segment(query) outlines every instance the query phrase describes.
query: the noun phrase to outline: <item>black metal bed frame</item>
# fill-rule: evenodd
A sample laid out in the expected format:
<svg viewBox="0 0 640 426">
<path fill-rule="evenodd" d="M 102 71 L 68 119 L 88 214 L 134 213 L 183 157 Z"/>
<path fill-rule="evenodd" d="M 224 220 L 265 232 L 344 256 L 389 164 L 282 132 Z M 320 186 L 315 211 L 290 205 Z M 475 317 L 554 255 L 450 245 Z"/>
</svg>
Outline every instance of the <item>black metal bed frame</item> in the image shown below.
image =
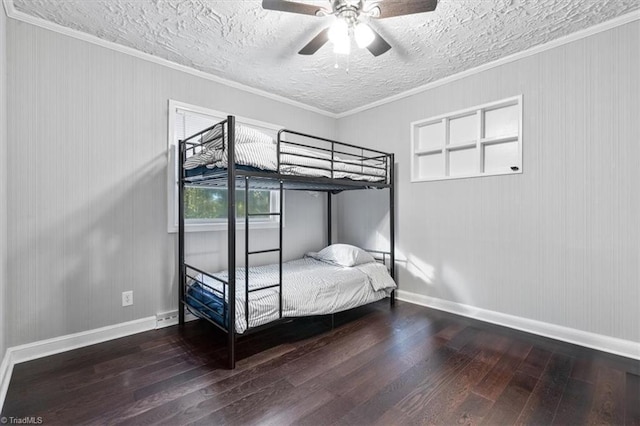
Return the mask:
<svg viewBox="0 0 640 426">
<path fill-rule="evenodd" d="M 277 168 L 275 172 L 240 168 L 235 163 L 235 117 L 230 115 L 226 119 L 178 142 L 178 208 L 179 224 L 178 229 L 179 321 L 181 325 L 185 323 L 185 309 L 191 309 L 186 300 L 187 288 L 197 282 L 221 297 L 223 308 L 222 316 L 196 299 L 197 303 L 208 315 L 197 315 L 207 320 L 227 334 L 228 368 L 235 368 L 236 356 L 235 351 L 237 335 L 236 326 L 236 188 L 244 189 L 245 203 L 245 312 L 247 328 L 243 336 L 292 319 L 282 316 L 282 290 L 283 190 L 321 191 L 327 193 L 327 235 L 328 245 L 332 243 L 332 194 L 342 191 L 375 188 L 389 188 L 390 247 L 388 252 L 368 250 L 375 255 L 382 256 L 382 262 L 387 264 L 391 275 L 395 280 L 395 221 L 394 154 L 357 146 L 286 129 L 279 130 L 277 141 Z M 226 187 L 228 196 L 228 281 L 216 277 L 185 262 L 185 228 L 184 189 L 188 186 Z M 203 140 L 203 136 L 220 125 L 221 133 L 215 140 L 221 139 L 221 150 L 228 144 L 228 161 L 226 170 L 194 179 L 188 176 L 183 166 L 188 156 L 200 152 L 210 140 Z M 257 327 L 249 327 L 249 293 L 272 287 L 279 287 L 279 319 Z M 249 251 L 249 237 L 250 219 L 254 216 L 279 216 L 279 248 L 256 251 Z M 249 259 L 251 255 L 279 251 L 279 283 L 249 290 Z M 317 158 L 303 154 L 286 152 L 282 149 L 287 146 L 300 147 L 318 153 L 320 160 L 329 163 L 330 167 L 301 166 L 330 175 L 326 177 L 313 177 L 282 173 L 282 166 L 300 166 L 296 163 L 283 162 L 283 156 Z M 261 213 L 250 213 L 248 195 L 250 189 L 280 190 L 279 212 Z M 376 181 L 347 179 L 334 177 L 340 164 L 351 166 L 360 166 L 360 172 L 349 173 L 366 177 L 377 177 Z M 200 274 L 219 282 L 222 286 L 222 291 L 216 290 L 196 277 Z M 283 140 L 287 135 L 313 141 L 313 145 Z M 391 307 L 395 302 L 395 290 L 390 297 Z M 213 320 L 212 315 L 219 319 L 220 323 Z M 371 170 L 379 170 L 372 174 Z"/>
</svg>

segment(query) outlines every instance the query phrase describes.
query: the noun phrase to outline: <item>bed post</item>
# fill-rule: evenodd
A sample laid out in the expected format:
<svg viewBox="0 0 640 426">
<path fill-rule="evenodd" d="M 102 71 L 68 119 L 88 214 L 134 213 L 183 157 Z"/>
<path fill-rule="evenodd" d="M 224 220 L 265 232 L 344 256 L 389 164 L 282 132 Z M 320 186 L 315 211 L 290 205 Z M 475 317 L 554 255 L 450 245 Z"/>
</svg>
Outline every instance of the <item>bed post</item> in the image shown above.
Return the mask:
<svg viewBox="0 0 640 426">
<path fill-rule="evenodd" d="M 328 231 L 327 238 L 327 245 L 331 245 L 332 243 L 332 196 L 331 192 L 327 192 L 327 233 Z"/>
<path fill-rule="evenodd" d="M 236 337 L 235 333 L 236 291 L 236 218 L 235 181 L 236 177 L 235 168 L 235 118 L 232 116 L 227 116 L 227 123 L 228 159 L 227 165 L 228 169 L 228 183 L 227 181 L 228 191 L 228 279 L 228 324 L 227 334 L 228 336 L 228 365 L 229 369 L 235 369 L 235 349 Z"/>
<path fill-rule="evenodd" d="M 390 177 L 390 188 L 389 192 L 390 196 L 390 210 L 389 214 L 390 220 L 390 270 L 392 278 L 396 281 L 395 252 L 395 164 L 394 155 L 393 152 L 390 156 L 390 165 L 389 169 Z M 390 301 L 391 306 L 395 305 L 395 290 L 391 292 Z"/>
<path fill-rule="evenodd" d="M 177 175 L 178 179 L 178 264 L 179 301 L 178 306 L 179 324 L 184 326 L 185 320 L 185 310 L 183 302 L 185 297 L 185 258 L 184 247 L 185 243 L 184 224 L 184 168 L 185 154 L 184 145 L 180 139 L 177 146 L 178 164 Z"/>
<path fill-rule="evenodd" d="M 283 198 L 284 182 L 280 179 L 279 186 L 279 252 L 279 318 L 282 319 L 283 305 L 283 216 L 284 202 Z M 248 327 L 248 321 L 247 324 Z"/>
</svg>

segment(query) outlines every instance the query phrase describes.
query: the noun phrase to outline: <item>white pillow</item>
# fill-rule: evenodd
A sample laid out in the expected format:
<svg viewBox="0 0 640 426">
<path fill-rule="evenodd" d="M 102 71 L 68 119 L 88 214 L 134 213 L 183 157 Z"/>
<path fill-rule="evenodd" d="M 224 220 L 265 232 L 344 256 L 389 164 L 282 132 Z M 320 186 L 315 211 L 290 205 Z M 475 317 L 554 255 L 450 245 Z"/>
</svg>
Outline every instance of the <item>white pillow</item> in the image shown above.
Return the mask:
<svg viewBox="0 0 640 426">
<path fill-rule="evenodd" d="M 364 250 L 352 245 L 344 244 L 333 244 L 316 253 L 308 253 L 307 255 L 315 259 L 335 264 L 346 267 L 350 267 L 362 264 L 364 263 L 375 262 L 375 259 L 368 253 Z"/>
</svg>

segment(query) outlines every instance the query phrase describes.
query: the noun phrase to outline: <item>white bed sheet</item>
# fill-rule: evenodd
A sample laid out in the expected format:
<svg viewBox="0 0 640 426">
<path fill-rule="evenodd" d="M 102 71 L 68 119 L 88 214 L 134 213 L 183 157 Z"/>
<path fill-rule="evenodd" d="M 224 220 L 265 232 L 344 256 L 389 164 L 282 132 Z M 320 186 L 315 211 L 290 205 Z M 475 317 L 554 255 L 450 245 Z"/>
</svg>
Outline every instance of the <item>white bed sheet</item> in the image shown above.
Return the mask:
<svg viewBox="0 0 640 426">
<path fill-rule="evenodd" d="M 295 146 L 288 145 L 284 142 L 281 146 L 281 158 L 280 172 L 286 174 L 319 177 L 331 177 L 331 156 L 326 152 Z M 264 170 L 277 171 L 277 144 L 260 141 L 245 140 L 235 145 L 235 163 L 239 165 L 251 166 Z M 333 178 L 341 178 L 365 181 L 378 181 L 384 178 L 386 174 L 382 161 L 372 160 L 359 161 L 342 159 L 336 155 L 333 165 L 334 174 Z M 194 168 L 204 165 L 208 168 L 226 168 L 228 163 L 228 151 L 226 143 L 224 149 L 218 144 L 211 148 L 189 158 L 185 165 L 187 169 Z"/>
<path fill-rule="evenodd" d="M 348 268 L 327 263 L 308 257 L 304 258 L 283 263 L 283 317 L 296 317 L 328 314 L 342 311 L 374 302 L 388 296 L 397 286 L 382 263 L 373 262 Z M 253 328 L 279 319 L 279 288 L 262 289 L 249 294 L 249 326 Z M 247 328 L 245 313 L 245 268 L 237 268 L 236 279 L 236 333 L 243 333 Z M 278 264 L 250 267 L 249 278 L 249 289 L 278 283 Z M 209 286 L 222 292 L 222 283 L 205 276 L 203 282 Z M 224 280 L 228 280 L 228 270 L 214 275 Z"/>
</svg>

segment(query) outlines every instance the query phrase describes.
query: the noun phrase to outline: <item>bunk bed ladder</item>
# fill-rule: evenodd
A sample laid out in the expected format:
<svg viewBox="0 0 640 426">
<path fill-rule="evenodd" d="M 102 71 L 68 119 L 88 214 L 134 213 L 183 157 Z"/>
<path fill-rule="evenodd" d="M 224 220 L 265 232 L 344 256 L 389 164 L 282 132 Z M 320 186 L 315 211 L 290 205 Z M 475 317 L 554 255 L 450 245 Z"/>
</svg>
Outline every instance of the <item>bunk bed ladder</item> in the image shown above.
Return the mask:
<svg viewBox="0 0 640 426">
<path fill-rule="evenodd" d="M 254 291 L 270 288 L 278 287 L 279 293 L 279 318 L 282 318 L 282 270 L 283 254 L 282 250 L 283 232 L 283 181 L 279 181 L 279 211 L 266 213 L 251 213 L 249 200 L 250 182 L 250 176 L 245 176 L 244 194 L 245 212 L 245 320 L 248 329 L 249 327 L 249 294 Z M 278 251 L 279 261 L 279 268 L 278 283 L 249 290 L 249 277 L 250 255 L 269 253 L 274 253 Z M 278 247 L 270 249 L 249 251 L 250 217 L 265 217 L 263 216 L 278 217 L 279 229 Z"/>
</svg>

